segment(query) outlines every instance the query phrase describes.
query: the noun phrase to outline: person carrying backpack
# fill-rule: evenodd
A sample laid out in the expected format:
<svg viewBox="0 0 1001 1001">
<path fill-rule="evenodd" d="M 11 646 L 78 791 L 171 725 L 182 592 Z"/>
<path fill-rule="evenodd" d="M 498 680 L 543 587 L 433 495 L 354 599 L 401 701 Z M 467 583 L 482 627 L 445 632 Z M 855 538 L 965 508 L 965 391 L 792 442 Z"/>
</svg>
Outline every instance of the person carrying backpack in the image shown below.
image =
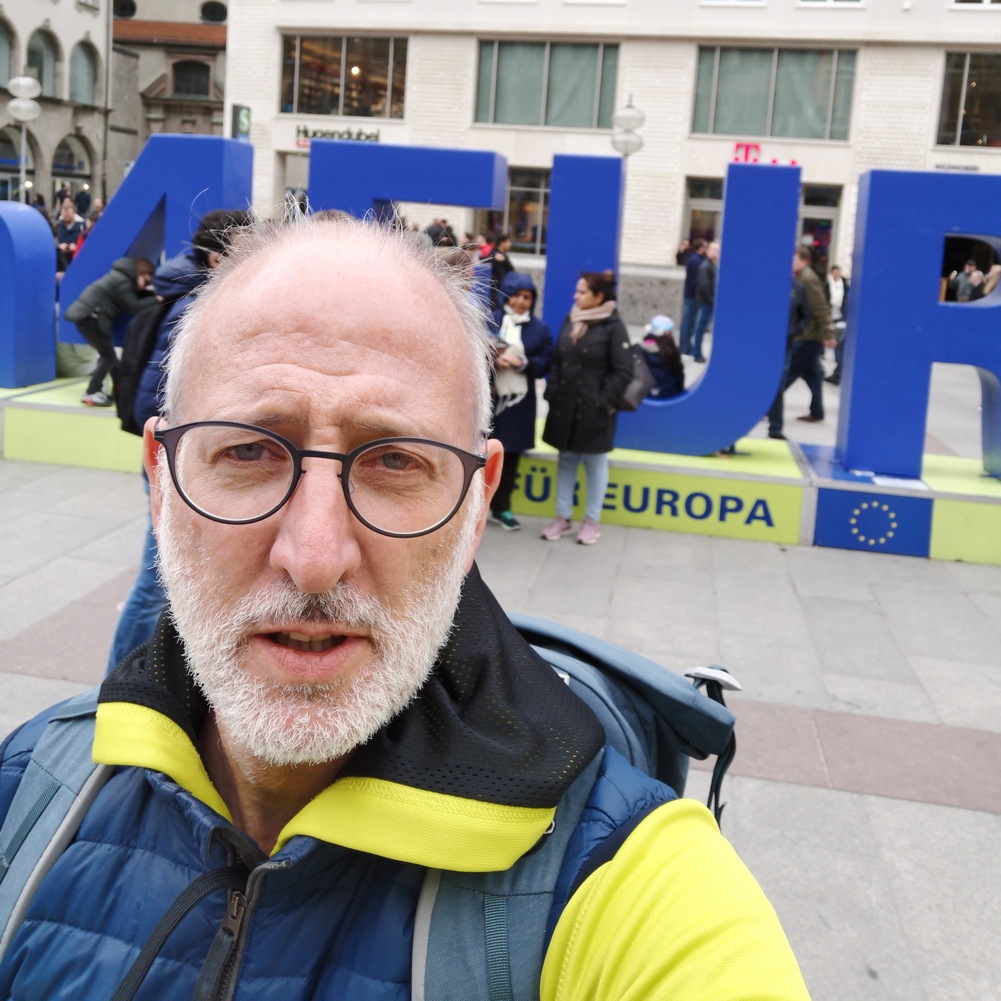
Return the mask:
<svg viewBox="0 0 1001 1001">
<path fill-rule="evenodd" d="M 163 363 L 182 317 L 194 300 L 194 294 L 218 264 L 234 235 L 250 222 L 250 214 L 239 210 L 215 210 L 201 219 L 190 249 L 168 260 L 157 269 L 152 279 L 152 287 L 160 304 L 159 313 L 133 321 L 137 326 L 127 334 L 123 363 L 127 366 L 119 400 L 124 408 L 131 402 L 131 412 L 120 413 L 123 429 L 140 434 L 148 419 L 160 413 L 164 375 Z M 149 521 L 138 573 L 119 618 L 108 659 L 109 671 L 136 647 L 149 640 L 165 602 L 165 596 L 156 571 L 156 541 Z M 144 346 L 138 352 L 143 365 L 136 368 L 130 336 L 142 330 Z M 153 331 L 146 329 L 145 320 L 160 320 Z"/>
<path fill-rule="evenodd" d="M 152 263 L 143 257 L 135 260 L 124 256 L 115 261 L 110 271 L 99 279 L 85 287 L 78 297 L 65 311 L 65 319 L 74 323 L 84 340 L 98 351 L 99 357 L 81 401 L 85 405 L 95 407 L 111 407 L 114 401 L 102 388 L 106 376 L 111 372 L 113 385 L 117 380 L 118 362 L 113 343 L 113 327 L 119 313 L 136 313 L 145 308 L 155 305 L 155 297 L 142 294 L 152 279 L 154 271 Z"/>
<path fill-rule="evenodd" d="M 144 451 L 168 604 L 148 647 L 135 651 L 92 693 L 28 722 L 0 748 L 0 902 L 16 898 L 0 933 L 0 997 L 27 1001 L 232 999 L 390 1001 L 558 1001 L 647 999 L 804 1001 L 808 994 L 776 914 L 705 808 L 641 767 L 596 715 L 609 704 L 577 695 L 574 637 L 544 658 L 501 608 L 473 562 L 504 457 L 490 429 L 489 340 L 460 277 L 408 237 L 373 223 L 302 222 L 249 232 L 200 293 L 170 351 L 163 415 L 145 428 Z M 622 685 L 621 728 L 636 738 L 644 704 Z M 681 715 L 704 697 L 682 681 Z"/>
</svg>

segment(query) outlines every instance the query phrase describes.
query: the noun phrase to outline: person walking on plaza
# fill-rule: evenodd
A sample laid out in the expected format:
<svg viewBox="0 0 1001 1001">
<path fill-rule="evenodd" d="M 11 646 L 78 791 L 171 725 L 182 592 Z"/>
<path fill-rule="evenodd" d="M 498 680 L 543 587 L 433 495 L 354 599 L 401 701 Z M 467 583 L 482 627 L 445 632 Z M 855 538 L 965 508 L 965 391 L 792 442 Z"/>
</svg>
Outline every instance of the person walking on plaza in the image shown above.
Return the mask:
<svg viewBox="0 0 1001 1001">
<path fill-rule="evenodd" d="M 706 360 L 702 351 L 703 339 L 712 319 L 714 311 L 720 249 L 720 243 L 713 241 L 705 248 L 705 258 L 699 266 L 696 278 L 695 296 L 696 310 L 694 328 L 692 336 L 692 355 L 695 362 L 704 364 Z"/>
<path fill-rule="evenodd" d="M 821 280 L 812 267 L 812 253 L 809 248 L 801 245 L 796 250 L 793 257 L 793 274 L 803 285 L 811 316 L 810 321 L 793 342 L 785 389 L 801 377 L 811 391 L 811 400 L 808 414 L 798 416 L 797 420 L 814 423 L 823 421 L 825 416 L 822 396 L 823 372 L 821 361 L 825 347 L 836 347 L 836 340 L 830 311 Z"/>
<path fill-rule="evenodd" d="M 691 355 L 693 338 L 697 313 L 696 294 L 696 283 L 699 269 L 705 258 L 704 254 L 706 241 L 697 237 L 691 245 L 689 255 L 685 263 L 685 279 L 683 289 L 683 306 L 680 331 L 680 340 L 679 347 L 682 355 Z"/>
<path fill-rule="evenodd" d="M 784 393 L 787 386 L 793 343 L 809 325 L 812 317 L 803 283 L 794 277 L 791 284 L 790 307 L 787 335 L 785 358 L 777 392 L 767 415 L 768 425 L 768 438 L 786 441 L 783 431 L 784 421 Z"/>
<path fill-rule="evenodd" d="M 581 274 L 574 291 L 574 306 L 562 325 L 551 366 L 545 398 L 550 403 L 542 440 L 559 450 L 555 520 L 544 529 L 541 537 L 553 542 L 573 531 L 571 519 L 578 467 L 584 465 L 587 483 L 585 516 L 577 537 L 578 544 L 592 545 L 600 538 L 599 524 L 608 481 L 608 454 L 614 446 L 618 404 L 633 375 L 634 368 L 628 332 L 616 309 L 616 281 L 613 271 Z"/>
<path fill-rule="evenodd" d="M 154 271 L 152 263 L 143 257 L 135 261 L 127 256 L 116 260 L 110 271 L 99 279 L 85 287 L 78 297 L 66 310 L 63 318 L 75 324 L 80 334 L 98 353 L 99 357 L 81 400 L 85 405 L 95 407 L 111 407 L 114 401 L 103 389 L 105 378 L 110 373 L 115 384 L 118 362 L 113 340 L 114 323 L 120 313 L 134 313 L 156 303 L 155 296 L 142 294 L 152 279 Z"/>
<path fill-rule="evenodd" d="M 553 352 L 553 339 L 549 326 L 533 315 L 538 290 L 529 275 L 513 271 L 504 278 L 500 288 L 501 307 L 492 314 L 491 327 L 497 338 L 494 363 L 494 411 L 493 434 L 504 446 L 503 466 L 497 489 L 490 503 L 489 521 L 509 531 L 522 527 L 511 511 L 511 496 L 516 481 L 521 454 L 535 447 L 536 423 L 536 380 L 546 375 Z"/>
<path fill-rule="evenodd" d="M 832 322 L 837 340 L 835 351 L 836 366 L 832 374 L 826 377 L 824 381 L 834 385 L 840 385 L 841 380 L 848 299 L 850 288 L 850 280 L 842 275 L 841 268 L 837 265 L 833 265 L 824 284 L 824 289 L 831 311 Z"/>
</svg>

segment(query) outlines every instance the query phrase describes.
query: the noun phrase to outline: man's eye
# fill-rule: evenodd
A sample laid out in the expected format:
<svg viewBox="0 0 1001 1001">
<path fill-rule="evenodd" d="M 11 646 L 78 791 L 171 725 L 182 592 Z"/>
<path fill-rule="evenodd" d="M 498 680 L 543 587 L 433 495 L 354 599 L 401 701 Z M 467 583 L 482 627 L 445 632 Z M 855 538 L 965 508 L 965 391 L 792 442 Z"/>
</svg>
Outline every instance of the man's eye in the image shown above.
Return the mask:
<svg viewBox="0 0 1001 1001">
<path fill-rule="evenodd" d="M 395 471 L 405 471 L 411 469 L 416 468 L 418 464 L 413 456 L 405 452 L 399 451 L 387 451 L 378 454 L 378 461 L 386 468 Z"/>
<path fill-rule="evenodd" d="M 263 443 L 259 442 L 252 442 L 243 444 L 235 445 L 228 450 L 228 454 L 241 461 L 253 461 L 261 459 L 265 453 L 265 447 Z"/>
</svg>

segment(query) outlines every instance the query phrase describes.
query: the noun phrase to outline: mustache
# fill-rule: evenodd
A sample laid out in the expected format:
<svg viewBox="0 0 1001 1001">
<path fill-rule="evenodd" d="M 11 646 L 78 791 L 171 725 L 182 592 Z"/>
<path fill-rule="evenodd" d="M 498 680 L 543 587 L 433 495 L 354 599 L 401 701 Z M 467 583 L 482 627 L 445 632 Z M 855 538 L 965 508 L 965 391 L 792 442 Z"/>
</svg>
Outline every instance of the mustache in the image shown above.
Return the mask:
<svg viewBox="0 0 1001 1001">
<path fill-rule="evenodd" d="M 301 591 L 290 579 L 268 585 L 242 599 L 234 611 L 232 618 L 234 625 L 241 630 L 255 628 L 264 622 L 297 622 L 328 625 L 340 624 L 355 628 L 364 626 L 375 632 L 392 627 L 392 610 L 377 596 L 364 594 L 341 581 L 324 593 L 309 593 Z"/>
</svg>

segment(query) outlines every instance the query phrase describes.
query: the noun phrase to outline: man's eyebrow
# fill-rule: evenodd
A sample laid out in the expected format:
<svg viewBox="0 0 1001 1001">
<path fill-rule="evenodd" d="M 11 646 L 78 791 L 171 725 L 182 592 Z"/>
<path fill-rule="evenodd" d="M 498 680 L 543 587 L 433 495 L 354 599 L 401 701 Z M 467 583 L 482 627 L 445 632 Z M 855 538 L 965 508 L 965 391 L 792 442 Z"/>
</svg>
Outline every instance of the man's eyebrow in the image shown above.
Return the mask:
<svg viewBox="0 0 1001 1001">
<path fill-rule="evenodd" d="M 374 438 L 408 437 L 429 438 L 428 432 L 412 421 L 400 421 L 392 423 L 375 419 L 367 419 L 355 415 L 341 424 L 341 428 L 349 434 L 363 433 Z M 265 430 L 279 430 L 289 428 L 301 431 L 309 431 L 310 422 L 299 413 L 268 412 L 250 417 L 248 422 Z"/>
</svg>

